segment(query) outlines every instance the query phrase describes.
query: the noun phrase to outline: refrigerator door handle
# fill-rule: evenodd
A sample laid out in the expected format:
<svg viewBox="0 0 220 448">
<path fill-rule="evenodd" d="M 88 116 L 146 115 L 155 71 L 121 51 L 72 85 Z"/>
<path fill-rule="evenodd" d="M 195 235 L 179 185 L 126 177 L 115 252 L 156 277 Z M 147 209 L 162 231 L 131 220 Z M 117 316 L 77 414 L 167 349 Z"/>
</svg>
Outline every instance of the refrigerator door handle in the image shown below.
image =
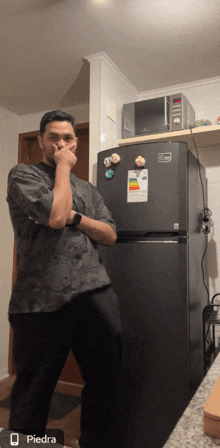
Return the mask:
<svg viewBox="0 0 220 448">
<path fill-rule="evenodd" d="M 170 240 L 159 240 L 159 239 L 156 241 L 155 241 L 137 240 L 139 241 L 135 240 L 137 241 L 134 240 L 134 241 L 129 240 L 129 242 L 136 243 L 143 243 L 152 244 L 156 243 L 156 244 L 160 243 L 158 244 L 165 243 L 170 243 L 168 244 L 172 243 L 176 244 L 180 243 L 178 241 Z"/>
</svg>

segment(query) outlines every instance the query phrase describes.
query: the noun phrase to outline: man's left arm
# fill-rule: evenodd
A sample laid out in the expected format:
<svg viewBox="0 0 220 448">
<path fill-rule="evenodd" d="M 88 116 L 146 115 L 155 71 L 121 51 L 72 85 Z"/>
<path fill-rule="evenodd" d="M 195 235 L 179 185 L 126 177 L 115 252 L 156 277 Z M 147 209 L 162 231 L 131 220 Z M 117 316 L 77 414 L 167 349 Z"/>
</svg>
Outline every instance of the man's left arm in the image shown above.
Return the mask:
<svg viewBox="0 0 220 448">
<path fill-rule="evenodd" d="M 96 187 L 95 187 L 90 184 L 92 191 L 92 204 L 94 208 L 94 219 L 91 218 L 85 215 L 82 215 L 81 221 L 76 227 L 83 232 L 90 238 L 94 241 L 100 244 L 105 245 L 112 245 L 116 242 L 117 236 L 116 231 L 116 227 L 111 215 L 104 202 L 101 196 Z M 72 210 L 66 223 L 66 224 L 71 225 L 76 212 Z"/>
<path fill-rule="evenodd" d="M 111 226 L 105 222 L 94 219 L 88 218 L 88 217 L 84 215 L 83 214 L 80 222 L 77 226 L 77 229 L 81 230 L 83 232 L 90 238 L 94 241 L 98 243 L 103 245 L 107 245 L 111 246 L 112 245 L 116 242 L 117 236 L 115 232 Z M 66 223 L 71 225 L 76 212 L 72 210 Z"/>
</svg>

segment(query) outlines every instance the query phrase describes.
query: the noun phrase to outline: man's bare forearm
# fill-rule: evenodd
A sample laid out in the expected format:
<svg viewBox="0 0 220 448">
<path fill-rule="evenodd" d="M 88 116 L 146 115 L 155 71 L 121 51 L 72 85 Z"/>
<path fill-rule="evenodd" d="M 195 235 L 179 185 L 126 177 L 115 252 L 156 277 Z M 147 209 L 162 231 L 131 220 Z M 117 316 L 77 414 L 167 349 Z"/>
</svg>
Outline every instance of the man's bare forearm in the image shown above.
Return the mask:
<svg viewBox="0 0 220 448">
<path fill-rule="evenodd" d="M 63 228 L 69 215 L 72 208 L 72 194 L 70 180 L 70 167 L 65 164 L 58 164 L 56 168 L 54 188 L 53 189 L 54 198 L 49 220 L 49 226 L 55 229 Z"/>
</svg>

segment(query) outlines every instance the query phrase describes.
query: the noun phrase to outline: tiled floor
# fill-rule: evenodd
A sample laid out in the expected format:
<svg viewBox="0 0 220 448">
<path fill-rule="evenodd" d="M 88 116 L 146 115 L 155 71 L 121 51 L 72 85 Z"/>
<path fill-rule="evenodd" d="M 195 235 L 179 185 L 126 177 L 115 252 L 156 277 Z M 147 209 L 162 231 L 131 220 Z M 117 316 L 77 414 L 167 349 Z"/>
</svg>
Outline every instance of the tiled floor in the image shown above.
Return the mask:
<svg viewBox="0 0 220 448">
<path fill-rule="evenodd" d="M 80 414 L 81 410 L 79 406 L 72 411 L 63 419 L 55 420 L 49 419 L 47 427 L 49 429 L 57 428 L 55 429 L 62 429 L 64 432 L 65 441 L 65 446 L 75 448 L 76 444 L 76 440 L 78 439 L 80 432 Z M 81 395 L 82 386 L 74 385 L 75 384 L 61 382 L 59 381 L 57 385 L 56 390 L 60 392 L 71 394 L 79 396 Z M 0 382 L 0 398 L 1 400 L 7 397 L 10 393 L 13 384 L 16 376 L 12 376 Z M 0 407 L 0 427 L 8 430 L 9 414 L 9 410 Z"/>
</svg>

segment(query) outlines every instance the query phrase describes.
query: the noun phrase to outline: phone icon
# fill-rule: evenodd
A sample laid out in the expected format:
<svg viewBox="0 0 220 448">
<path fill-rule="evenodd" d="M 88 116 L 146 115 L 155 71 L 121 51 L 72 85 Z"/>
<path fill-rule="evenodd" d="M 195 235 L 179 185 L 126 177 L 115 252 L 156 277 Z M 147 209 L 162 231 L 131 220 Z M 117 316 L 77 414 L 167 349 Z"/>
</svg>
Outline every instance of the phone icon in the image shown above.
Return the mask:
<svg viewBox="0 0 220 448">
<path fill-rule="evenodd" d="M 10 445 L 13 446 L 18 446 L 19 444 L 19 434 L 17 433 L 11 433 L 10 436 Z"/>
</svg>

